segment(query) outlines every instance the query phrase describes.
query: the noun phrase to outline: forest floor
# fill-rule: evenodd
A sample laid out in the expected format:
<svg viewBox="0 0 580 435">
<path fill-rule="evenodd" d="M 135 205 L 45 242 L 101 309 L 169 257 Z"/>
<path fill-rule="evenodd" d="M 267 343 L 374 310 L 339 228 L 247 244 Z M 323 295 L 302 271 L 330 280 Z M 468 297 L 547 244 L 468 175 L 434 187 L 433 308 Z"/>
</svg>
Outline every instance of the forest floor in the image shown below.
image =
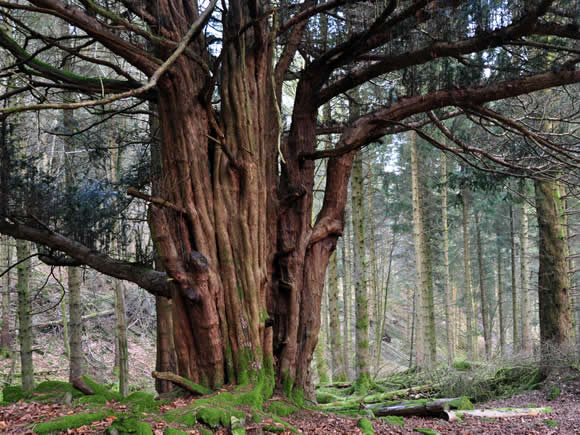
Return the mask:
<svg viewBox="0 0 580 435">
<path fill-rule="evenodd" d="M 418 417 L 405 417 L 403 426 L 395 426 L 379 419 L 371 421 L 376 434 L 405 434 L 418 433 L 417 428 L 430 429 L 435 432 L 422 431 L 423 433 L 458 434 L 580 434 L 580 378 L 577 373 L 573 377 L 560 372 L 549 378 L 542 389 L 476 405 L 476 409 L 499 408 L 537 408 L 546 407 L 549 412 L 543 412 L 536 416 L 514 417 L 497 419 L 465 416 L 462 421 L 450 422 L 441 419 Z M 89 405 L 69 405 L 61 403 L 44 403 L 20 401 L 8 406 L 0 407 L 0 434 L 33 434 L 32 425 L 58 417 L 87 411 Z M 322 412 L 311 409 L 301 409 L 283 419 L 301 433 L 321 435 L 326 434 L 364 434 L 357 426 L 358 418 L 341 416 L 327 412 Z M 106 429 L 115 421 L 116 417 L 111 416 L 85 426 L 63 432 L 70 434 L 96 434 L 105 433 Z M 279 423 L 267 417 L 258 423 L 248 422 L 244 424 L 247 435 L 269 433 L 266 427 L 276 427 Z M 143 421 L 148 422 L 156 435 L 161 435 L 171 425 L 159 418 L 159 414 L 144 414 Z M 160 408 L 161 414 L 191 405 L 194 399 L 179 398 Z M 128 404 L 111 401 L 106 406 L 119 415 L 129 410 Z M 562 392 L 549 401 L 549 390 L 557 384 Z M 178 428 L 186 433 L 203 433 L 199 427 L 190 429 Z M 226 434 L 231 433 L 228 428 L 220 428 L 213 433 Z M 273 397 L 270 401 L 281 401 L 282 397 Z M 286 431 L 281 433 L 290 434 L 293 432 Z M 264 409 L 269 405 L 265 402 Z"/>
</svg>

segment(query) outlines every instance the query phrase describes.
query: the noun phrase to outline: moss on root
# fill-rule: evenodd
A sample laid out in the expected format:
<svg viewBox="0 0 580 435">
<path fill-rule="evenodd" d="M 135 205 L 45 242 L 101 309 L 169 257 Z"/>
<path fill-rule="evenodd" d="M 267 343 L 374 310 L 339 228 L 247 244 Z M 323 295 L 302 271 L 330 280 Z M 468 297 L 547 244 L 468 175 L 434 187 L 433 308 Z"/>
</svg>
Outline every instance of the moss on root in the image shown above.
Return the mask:
<svg viewBox="0 0 580 435">
<path fill-rule="evenodd" d="M 449 402 L 449 406 L 453 409 L 462 410 L 473 410 L 474 406 L 471 402 L 466 396 L 463 396 L 459 398 Z"/>
<path fill-rule="evenodd" d="M 2 389 L 3 397 L 3 401 L 10 403 L 15 403 L 19 401 L 28 397 L 28 394 L 24 393 L 21 386 L 7 386 Z"/>
<path fill-rule="evenodd" d="M 105 397 L 107 401 L 122 401 L 123 398 L 121 394 L 110 390 L 104 386 L 96 382 L 90 378 L 86 376 L 82 376 L 83 380 L 92 391 L 96 394 L 101 395 Z"/>
<path fill-rule="evenodd" d="M 139 416 L 132 414 L 120 414 L 107 430 L 107 433 L 114 434 L 112 433 L 125 434 L 132 434 L 134 433 L 138 435 L 153 435 L 153 431 L 148 423 L 140 421 Z"/>
<path fill-rule="evenodd" d="M 103 411 L 88 413 L 80 413 L 57 418 L 52 420 L 31 426 L 35 433 L 40 434 L 46 434 L 81 427 L 103 419 L 114 414 L 113 410 L 103 410 Z"/>
<path fill-rule="evenodd" d="M 357 423 L 357 427 L 361 429 L 363 431 L 364 435 L 374 435 L 375 433 L 371 421 L 366 418 L 360 418 Z"/>
<path fill-rule="evenodd" d="M 168 427 L 168 428 L 165 429 L 163 434 L 166 435 L 186 435 L 190 434 L 188 432 L 180 431 L 180 430 Z"/>
<path fill-rule="evenodd" d="M 381 417 L 381 420 L 391 425 L 396 426 L 404 426 L 404 417 L 400 416 L 384 416 L 386 417 Z"/>
<path fill-rule="evenodd" d="M 286 417 L 296 412 L 298 409 L 297 407 L 291 404 L 281 401 L 275 401 L 270 403 L 267 409 L 268 412 L 275 414 L 281 417 Z"/>
</svg>

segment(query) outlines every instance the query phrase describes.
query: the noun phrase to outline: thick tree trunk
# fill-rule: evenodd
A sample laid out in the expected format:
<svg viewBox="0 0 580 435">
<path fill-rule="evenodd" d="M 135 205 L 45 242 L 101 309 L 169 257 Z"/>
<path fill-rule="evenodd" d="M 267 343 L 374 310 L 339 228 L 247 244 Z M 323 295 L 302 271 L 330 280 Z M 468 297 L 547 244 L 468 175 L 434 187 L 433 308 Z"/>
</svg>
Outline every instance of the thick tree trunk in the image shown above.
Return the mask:
<svg viewBox="0 0 580 435">
<path fill-rule="evenodd" d="M 469 213 L 469 201 L 467 188 L 463 187 L 461 191 L 462 203 L 463 221 L 462 219 L 463 229 L 464 259 L 465 289 L 466 325 L 467 347 L 469 359 L 473 359 L 476 357 L 475 328 L 473 324 L 474 314 L 472 289 L 471 270 L 471 266 L 469 246 L 468 221 Z"/>
<path fill-rule="evenodd" d="M 571 345 L 573 341 L 573 326 L 570 293 L 570 283 L 568 271 L 566 232 L 563 226 L 564 212 L 559 182 L 535 180 L 536 209 L 539 231 L 539 277 L 538 286 L 539 296 L 540 330 L 541 345 L 546 352 L 552 346 L 564 346 Z M 544 356 L 549 358 L 549 351 Z"/>
<path fill-rule="evenodd" d="M 476 237 L 477 243 L 477 249 L 479 272 L 480 288 L 481 310 L 485 347 L 486 359 L 490 361 L 491 357 L 492 346 L 491 339 L 491 324 L 489 316 L 489 309 L 487 297 L 487 292 L 485 283 L 484 256 L 483 248 L 481 238 L 481 233 L 479 213 L 477 211 L 475 214 Z"/>
<path fill-rule="evenodd" d="M 29 286 L 31 262 L 30 259 L 24 261 L 30 254 L 30 242 L 22 240 L 17 240 L 16 245 L 17 249 L 17 260 L 22 262 L 17 266 L 18 276 L 17 286 L 18 290 L 18 312 L 20 353 L 21 365 L 21 377 L 23 392 L 31 391 L 34 387 L 34 376 L 32 356 L 32 344 L 31 309 L 30 290 Z"/>
</svg>

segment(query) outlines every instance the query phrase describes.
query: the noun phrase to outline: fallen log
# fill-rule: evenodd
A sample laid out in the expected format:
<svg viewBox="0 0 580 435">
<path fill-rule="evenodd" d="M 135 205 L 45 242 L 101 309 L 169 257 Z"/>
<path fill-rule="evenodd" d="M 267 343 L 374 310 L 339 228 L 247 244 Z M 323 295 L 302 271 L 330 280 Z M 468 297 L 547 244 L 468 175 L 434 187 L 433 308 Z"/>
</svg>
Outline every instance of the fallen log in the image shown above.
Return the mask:
<svg viewBox="0 0 580 435">
<path fill-rule="evenodd" d="M 82 317 L 82 321 L 84 322 L 95 318 L 107 316 L 113 314 L 115 310 L 106 310 L 106 311 L 88 314 Z M 53 327 L 57 326 L 61 326 L 63 323 L 62 319 L 51 321 L 32 325 L 32 328 L 40 328 L 40 329 Z"/>
<path fill-rule="evenodd" d="M 425 416 L 449 419 L 447 413 L 454 403 L 459 403 L 461 399 L 459 398 L 443 398 L 445 399 L 440 399 L 425 401 L 409 401 L 401 402 L 397 404 L 385 405 L 380 404 L 376 405 L 369 405 L 365 406 L 365 409 L 371 410 L 375 416 L 379 417 L 384 416 Z"/>
<path fill-rule="evenodd" d="M 153 371 L 152 376 L 157 379 L 167 380 L 180 387 L 194 394 L 199 395 L 203 395 L 208 394 L 212 392 L 210 389 L 198 384 L 192 382 L 187 379 L 180 376 L 174 373 L 170 372 L 161 372 Z"/>
<path fill-rule="evenodd" d="M 447 421 L 455 421 L 464 416 L 473 416 L 485 418 L 503 418 L 527 416 L 537 416 L 544 412 L 549 412 L 544 408 L 524 408 L 520 409 L 488 409 L 464 411 L 447 411 Z"/>
</svg>

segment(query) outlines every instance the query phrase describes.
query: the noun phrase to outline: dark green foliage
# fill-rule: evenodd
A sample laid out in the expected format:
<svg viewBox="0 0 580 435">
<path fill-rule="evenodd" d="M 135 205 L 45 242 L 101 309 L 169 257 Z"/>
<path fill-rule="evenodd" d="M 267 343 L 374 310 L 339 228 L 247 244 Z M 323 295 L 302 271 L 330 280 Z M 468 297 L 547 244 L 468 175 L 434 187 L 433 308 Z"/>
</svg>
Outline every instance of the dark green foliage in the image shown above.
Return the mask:
<svg viewBox="0 0 580 435">
<path fill-rule="evenodd" d="M 556 421 L 552 420 L 547 420 L 543 422 L 549 426 L 553 427 L 557 427 L 558 423 Z"/>
<path fill-rule="evenodd" d="M 285 432 L 286 430 L 287 429 L 283 426 L 279 426 L 267 425 L 268 426 L 263 426 L 262 428 L 264 432 L 279 433 Z"/>
<path fill-rule="evenodd" d="M 317 401 L 320 404 L 325 404 L 334 402 L 338 400 L 339 400 L 338 397 L 330 393 L 323 391 L 317 391 L 316 395 Z"/>
<path fill-rule="evenodd" d="M 432 429 L 428 428 L 414 428 L 414 432 L 422 433 L 426 435 L 437 435 L 438 433 L 438 432 Z"/>
</svg>

